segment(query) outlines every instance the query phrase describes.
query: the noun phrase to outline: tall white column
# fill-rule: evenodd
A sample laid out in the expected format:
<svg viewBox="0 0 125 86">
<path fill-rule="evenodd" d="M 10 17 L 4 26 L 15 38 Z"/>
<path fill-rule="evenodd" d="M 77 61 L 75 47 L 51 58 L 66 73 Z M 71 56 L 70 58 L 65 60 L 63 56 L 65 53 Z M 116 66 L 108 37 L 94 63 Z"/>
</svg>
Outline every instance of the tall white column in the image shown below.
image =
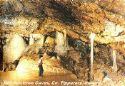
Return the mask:
<svg viewBox="0 0 125 86">
<path fill-rule="evenodd" d="M 117 72 L 117 67 L 116 54 L 116 50 L 113 49 L 112 51 L 113 63 L 113 67 L 112 68 L 114 72 Z"/>
<path fill-rule="evenodd" d="M 94 39 L 96 35 L 94 34 L 96 33 L 91 33 L 89 37 L 90 38 L 91 46 L 90 61 L 91 63 L 90 67 L 91 65 L 90 72 L 90 77 L 93 78 L 93 66 L 94 56 L 93 58 L 94 54 L 93 50 L 94 48 L 93 47 L 94 43 Z"/>
</svg>

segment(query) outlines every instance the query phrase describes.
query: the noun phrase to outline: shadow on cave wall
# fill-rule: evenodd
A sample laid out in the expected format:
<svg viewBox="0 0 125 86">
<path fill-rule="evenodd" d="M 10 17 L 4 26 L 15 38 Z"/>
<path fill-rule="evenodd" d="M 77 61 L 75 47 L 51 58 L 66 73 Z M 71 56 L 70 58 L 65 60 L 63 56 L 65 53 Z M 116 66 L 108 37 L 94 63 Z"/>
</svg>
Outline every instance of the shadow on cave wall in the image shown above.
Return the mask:
<svg viewBox="0 0 125 86">
<path fill-rule="evenodd" d="M 80 22 L 76 15 L 73 11 L 75 8 L 72 4 L 71 1 L 63 2 L 65 1 L 60 2 L 62 1 L 48 0 L 44 0 L 38 1 L 40 0 L 32 1 L 33 0 L 29 1 L 24 1 L 17 0 L 13 1 L 8 1 L 2 4 L 1 5 L 1 9 L 0 7 L 1 13 L 1 17 L 7 18 L 5 17 L 12 18 L 18 16 L 28 16 L 38 18 L 42 21 L 46 18 L 48 17 L 55 18 L 53 19 L 57 20 L 62 23 L 66 24 L 71 25 L 71 24 L 80 25 Z M 17 6 L 19 7 L 14 7 Z"/>
<path fill-rule="evenodd" d="M 70 71 L 74 74 L 75 74 L 77 78 L 81 78 L 85 80 L 88 80 L 89 70 L 90 63 L 89 59 L 90 49 L 89 45 L 86 43 L 84 43 L 80 40 L 76 40 L 69 38 L 69 41 L 68 42 L 70 47 L 70 51 L 69 49 L 68 52 L 66 56 L 62 57 L 61 58 L 61 63 L 64 68 Z"/>
<path fill-rule="evenodd" d="M 95 61 L 100 64 L 106 64 L 110 66 L 112 65 L 112 61 L 111 57 L 112 59 L 111 51 L 111 47 L 108 46 L 104 44 L 97 44 L 97 46 L 96 46 L 94 51 L 96 51 L 94 53 L 95 57 Z"/>
<path fill-rule="evenodd" d="M 6 17 L 10 18 L 18 16 L 29 16 L 38 18 L 42 19 L 42 18 L 46 17 L 45 11 L 44 8 L 44 2 L 42 3 L 43 0 L 41 1 L 36 0 L 35 2 L 34 0 L 32 1 L 33 0 L 27 1 L 15 0 L 9 1 L 9 0 L 5 2 L 0 4 L 2 6 L 0 7 L 1 13 L 1 17 Z"/>
<path fill-rule="evenodd" d="M 90 44 L 85 43 L 81 42 L 79 41 L 81 40 L 72 40 L 70 39 L 69 43 L 70 47 L 71 47 L 75 48 L 73 50 L 74 52 L 72 53 L 67 53 L 70 54 L 66 56 L 61 58 L 61 62 L 63 67 L 68 70 L 72 72 L 72 73 L 76 75 L 77 78 L 80 78 L 88 81 L 90 76 L 90 68 L 89 70 L 90 66 Z M 94 48 L 94 63 L 96 64 L 100 64 L 104 65 L 103 64 L 111 67 L 112 65 L 112 60 L 111 47 L 108 46 L 104 44 L 97 44 Z M 124 67 L 124 62 L 125 62 L 124 58 L 125 57 L 119 54 L 118 56 L 117 54 L 118 59 L 120 56 L 123 57 L 119 60 L 118 61 L 118 71 L 122 71 L 122 73 L 125 73 L 125 71 L 123 67 Z M 79 55 L 77 55 L 76 54 L 76 57 L 74 53 L 79 53 Z M 70 50 L 69 52 L 71 52 Z"/>
<path fill-rule="evenodd" d="M 55 0 L 50 0 L 49 5 L 48 3 L 48 8 L 52 10 L 53 10 L 55 11 L 51 13 L 54 13 L 52 14 L 54 18 L 63 23 L 68 24 L 73 24 L 78 25 L 80 22 L 76 16 L 75 15 L 73 11 L 73 7 L 74 8 L 71 3 L 72 2 L 67 2 L 67 4 L 62 3 L 54 1 Z M 49 13 L 48 12 L 48 16 L 51 16 L 52 17 Z"/>
<path fill-rule="evenodd" d="M 2 70 L 2 66 L 3 58 L 3 51 L 1 47 L 0 50 L 0 70 Z"/>
<path fill-rule="evenodd" d="M 3 48 L 2 39 L 0 37 L 0 70 L 2 70 L 2 66 L 3 58 Z"/>
</svg>

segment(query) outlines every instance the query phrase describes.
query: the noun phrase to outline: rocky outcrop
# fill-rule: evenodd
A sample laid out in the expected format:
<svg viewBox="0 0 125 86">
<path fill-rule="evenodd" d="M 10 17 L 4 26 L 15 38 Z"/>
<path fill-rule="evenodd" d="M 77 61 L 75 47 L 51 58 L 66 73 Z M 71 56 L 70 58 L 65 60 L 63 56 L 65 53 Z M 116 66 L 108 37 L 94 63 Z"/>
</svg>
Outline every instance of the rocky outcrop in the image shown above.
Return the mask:
<svg viewBox="0 0 125 86">
<path fill-rule="evenodd" d="M 44 73 L 55 74 L 64 74 L 70 72 L 66 70 L 61 66 L 60 61 L 60 60 L 53 57 L 49 57 L 48 55 L 44 54 L 43 59 L 44 57 L 43 62 Z M 35 54 L 34 59 L 30 58 L 30 56 L 27 60 L 27 57 L 23 56 L 25 57 L 21 58 L 19 63 L 16 69 L 18 72 L 26 73 L 30 73 L 33 72 L 37 75 L 39 70 L 38 67 L 38 58 Z"/>
</svg>

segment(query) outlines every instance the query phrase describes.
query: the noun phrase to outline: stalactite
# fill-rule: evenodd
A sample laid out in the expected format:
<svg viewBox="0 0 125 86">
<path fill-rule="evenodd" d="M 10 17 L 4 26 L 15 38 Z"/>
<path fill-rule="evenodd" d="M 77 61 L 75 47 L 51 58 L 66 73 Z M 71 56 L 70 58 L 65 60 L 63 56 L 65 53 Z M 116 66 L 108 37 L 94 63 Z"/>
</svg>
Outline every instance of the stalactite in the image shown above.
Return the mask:
<svg viewBox="0 0 125 86">
<path fill-rule="evenodd" d="M 32 45 L 34 43 L 34 39 L 31 33 L 30 36 L 29 45 Z"/>
<path fill-rule="evenodd" d="M 44 43 L 44 35 L 40 35 L 40 37 L 38 41 L 37 40 L 37 44 L 40 44 L 42 47 Z"/>
<path fill-rule="evenodd" d="M 67 39 L 66 35 L 66 31 L 64 29 L 63 33 L 64 31 L 64 34 L 57 31 L 56 34 L 56 46 L 55 49 L 56 47 L 56 52 L 61 55 L 67 54 L 66 53 L 66 37 Z"/>
<path fill-rule="evenodd" d="M 116 58 L 117 58 L 116 54 L 116 50 L 113 49 L 112 52 L 113 63 L 113 67 L 112 68 L 114 72 L 117 72 L 118 67 L 117 69 L 117 63 Z"/>
<path fill-rule="evenodd" d="M 94 79 L 93 78 L 93 74 L 94 76 L 93 71 L 93 66 L 94 56 L 93 58 L 94 52 L 93 51 L 94 49 L 93 48 L 95 35 L 94 33 L 91 33 L 89 39 L 90 37 L 91 47 L 90 60 L 91 64 L 90 67 L 91 65 L 90 70 L 90 80 Z"/>
</svg>

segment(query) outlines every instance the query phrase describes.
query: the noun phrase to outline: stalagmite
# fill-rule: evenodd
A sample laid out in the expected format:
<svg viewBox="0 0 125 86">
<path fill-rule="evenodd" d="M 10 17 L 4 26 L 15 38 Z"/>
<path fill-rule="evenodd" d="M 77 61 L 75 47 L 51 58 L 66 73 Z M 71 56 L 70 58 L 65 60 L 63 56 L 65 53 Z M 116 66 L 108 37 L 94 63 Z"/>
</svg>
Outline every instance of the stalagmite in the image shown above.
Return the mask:
<svg viewBox="0 0 125 86">
<path fill-rule="evenodd" d="M 26 45 L 22 37 L 17 34 L 13 34 L 15 35 L 10 35 L 9 34 L 10 38 L 9 37 L 7 43 L 4 47 L 3 56 L 4 62 L 9 63 L 7 62 L 12 62 L 18 59 L 19 59 L 19 58 L 22 54 L 23 53 L 25 48 L 26 48 Z"/>
<path fill-rule="evenodd" d="M 117 72 L 117 68 L 116 55 L 116 50 L 113 49 L 112 51 L 113 63 L 113 67 L 112 68 L 114 72 Z"/>
<path fill-rule="evenodd" d="M 91 33 L 89 37 L 90 39 L 91 45 L 91 49 L 90 58 L 91 56 L 90 61 L 91 63 L 90 74 L 91 79 L 93 79 L 93 60 L 94 60 L 93 56 L 94 52 L 93 51 L 93 47 L 95 35 L 95 33 Z"/>
<path fill-rule="evenodd" d="M 30 45 L 31 45 L 35 43 L 39 44 L 39 45 L 43 46 L 44 42 L 44 35 L 40 34 L 30 34 L 29 46 Z"/>
</svg>

